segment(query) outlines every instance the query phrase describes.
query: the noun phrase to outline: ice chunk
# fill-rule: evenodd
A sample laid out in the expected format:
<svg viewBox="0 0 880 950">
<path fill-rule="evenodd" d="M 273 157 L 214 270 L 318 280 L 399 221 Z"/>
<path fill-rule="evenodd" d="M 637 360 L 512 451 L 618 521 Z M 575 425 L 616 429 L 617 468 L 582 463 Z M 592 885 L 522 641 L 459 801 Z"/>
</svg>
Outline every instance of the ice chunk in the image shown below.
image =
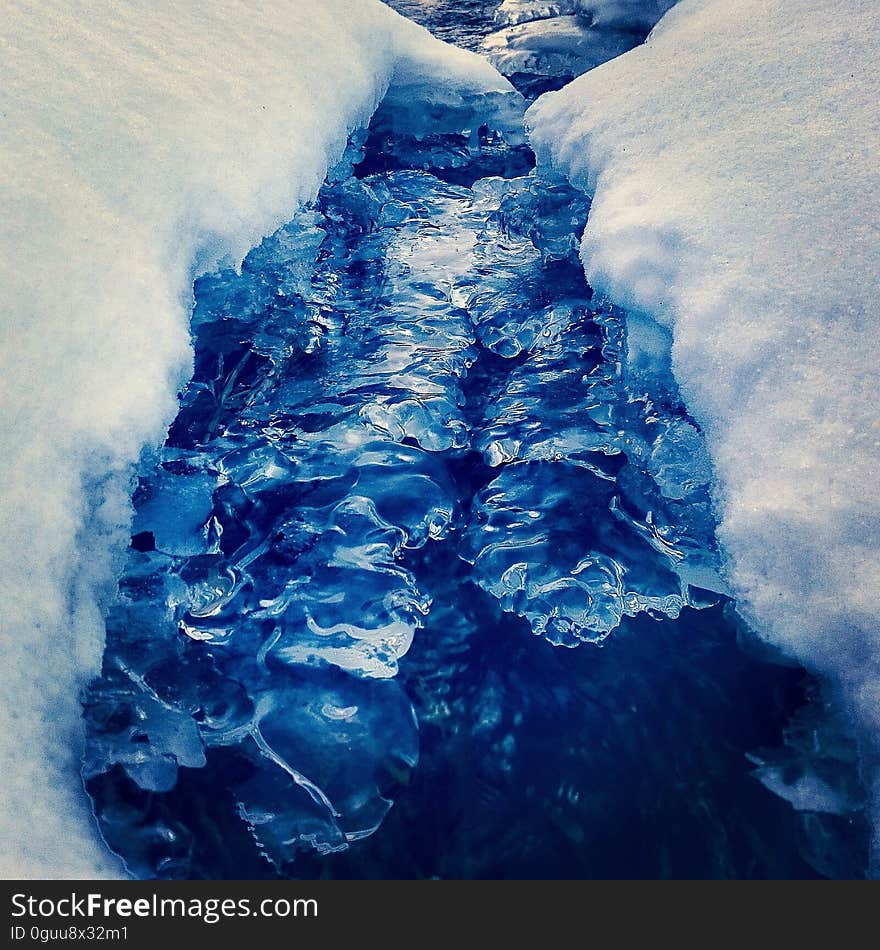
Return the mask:
<svg viewBox="0 0 880 950">
<path fill-rule="evenodd" d="M 536 0 L 505 0 L 496 12 L 495 21 L 501 28 L 483 41 L 483 48 L 492 62 L 525 94 L 532 97 L 548 90 L 560 88 L 573 78 L 617 56 L 642 42 L 652 27 L 676 0 L 565 0 L 553 3 Z"/>
<path fill-rule="evenodd" d="M 495 22 L 502 27 L 511 26 L 536 20 L 574 14 L 577 9 L 577 0 L 504 0 L 498 8 L 495 14 Z"/>
<path fill-rule="evenodd" d="M 492 63 L 504 74 L 510 77 L 520 74 L 569 80 L 631 48 L 635 41 L 631 34 L 625 31 L 595 29 L 585 21 L 573 15 L 526 22 L 506 28 L 488 37 L 484 42 L 483 47 Z"/>
<path fill-rule="evenodd" d="M 504 0 L 496 11 L 495 22 L 500 26 L 509 26 L 532 21 L 579 14 L 595 27 L 609 27 L 640 34 L 641 40 L 677 0 Z"/>
<path fill-rule="evenodd" d="M 475 185 L 483 210 L 496 209 L 476 250 L 477 267 L 458 284 L 458 297 L 472 319 L 480 345 L 508 363 L 506 370 L 498 366 L 470 401 L 479 409 L 471 443 L 498 473 L 473 504 L 461 554 L 474 565 L 474 578 L 509 610 L 527 618 L 535 632 L 564 645 L 603 640 L 626 617 L 645 611 L 676 616 L 683 605 L 711 602 L 704 589 L 721 592 L 708 487 L 712 473 L 699 431 L 684 415 L 673 388 L 660 399 L 649 400 L 623 364 L 626 339 L 620 316 L 589 305 L 590 292 L 572 258 L 585 207 L 564 185 L 534 176 L 505 182 L 490 180 Z"/>
<path fill-rule="evenodd" d="M 852 733 L 835 706 L 813 688 L 812 702 L 798 710 L 784 731 L 782 747 L 762 749 L 747 756 L 756 767 L 753 774 L 763 785 L 789 803 L 798 813 L 804 832 L 805 852 L 812 865 L 830 878 L 847 878 L 864 871 L 867 835 L 865 827 L 866 791 L 860 775 L 860 763 Z"/>
<path fill-rule="evenodd" d="M 613 516 L 619 501 L 613 480 L 605 479 L 582 467 L 563 464 L 525 463 L 505 466 L 496 480 L 481 494 L 465 544 L 465 556 L 474 563 L 479 583 L 500 600 L 505 609 L 528 618 L 534 632 L 560 645 L 575 646 L 581 641 L 599 642 L 619 626 L 623 616 L 650 610 L 676 617 L 686 602 L 674 572 L 675 551 L 666 551 L 666 562 L 625 519 Z"/>
</svg>

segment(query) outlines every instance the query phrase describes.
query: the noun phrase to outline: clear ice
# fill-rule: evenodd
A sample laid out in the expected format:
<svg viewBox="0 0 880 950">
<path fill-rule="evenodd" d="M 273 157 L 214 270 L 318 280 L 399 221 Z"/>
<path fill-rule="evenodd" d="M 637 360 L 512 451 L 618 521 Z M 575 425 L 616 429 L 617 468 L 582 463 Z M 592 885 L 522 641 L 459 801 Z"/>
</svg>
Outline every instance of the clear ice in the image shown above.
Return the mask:
<svg viewBox="0 0 880 950">
<path fill-rule="evenodd" d="M 699 434 L 676 401 L 660 407 L 628 392 L 621 357 L 623 323 L 611 309 L 591 306 L 575 252 L 587 205 L 573 190 L 529 173 L 530 155 L 486 128 L 421 140 L 389 132 L 380 110 L 368 137 L 354 142 L 315 203 L 248 255 L 240 274 L 226 270 L 198 281 L 193 321 L 195 372 L 163 449 L 142 466 L 136 490 L 132 548 L 108 622 L 104 671 L 86 699 L 89 742 L 84 771 L 106 838 L 137 875 L 189 876 L 199 827 L 174 800 L 181 771 L 223 769 L 223 796 L 259 851 L 281 872 L 299 850 L 336 851 L 376 830 L 418 756 L 417 725 L 409 698 L 394 674 L 433 605 L 407 554 L 426 545 L 444 545 L 470 566 L 469 578 L 551 642 L 569 646 L 610 636 L 625 614 L 677 615 L 685 604 L 702 605 L 716 561 L 706 487 L 678 457 L 699 450 Z M 515 177 L 482 176 L 494 165 Z"/>
</svg>

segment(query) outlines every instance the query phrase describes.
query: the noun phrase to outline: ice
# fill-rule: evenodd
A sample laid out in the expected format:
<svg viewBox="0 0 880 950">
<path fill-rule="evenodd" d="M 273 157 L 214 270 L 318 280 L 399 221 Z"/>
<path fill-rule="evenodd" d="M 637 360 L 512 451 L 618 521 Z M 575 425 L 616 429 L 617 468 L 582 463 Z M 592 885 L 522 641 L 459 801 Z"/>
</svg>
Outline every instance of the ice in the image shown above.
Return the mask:
<svg viewBox="0 0 880 950">
<path fill-rule="evenodd" d="M 482 47 L 489 59 L 527 95 L 534 96 L 551 89 L 557 89 L 583 73 L 623 53 L 642 42 L 651 28 L 673 4 L 674 0 L 570 0 L 552 3 L 535 0 L 505 0 L 496 11 L 495 22 L 500 28 L 483 41 Z"/>
<path fill-rule="evenodd" d="M 497 9 L 494 19 L 496 24 L 502 27 L 511 26 L 527 22 L 561 16 L 573 15 L 577 11 L 576 0 L 517 0 L 504 0 Z"/>
<path fill-rule="evenodd" d="M 860 774 L 860 763 L 849 725 L 835 708 L 815 690 L 809 704 L 800 708 L 785 728 L 782 745 L 772 749 L 762 749 L 749 753 L 748 758 L 756 767 L 753 774 L 767 788 L 786 801 L 798 812 L 804 828 L 805 851 L 811 864 L 830 878 L 851 878 L 854 868 L 864 867 L 864 857 L 854 853 L 853 842 L 858 840 L 844 830 L 864 822 L 866 799 L 865 786 Z M 868 834 L 863 832 L 859 837 L 866 841 Z"/>
<path fill-rule="evenodd" d="M 722 591 L 715 570 L 712 518 L 707 489 L 711 473 L 698 430 L 679 414 L 682 410 L 673 397 L 661 404 L 635 398 L 620 362 L 623 327 L 615 313 L 598 311 L 588 304 L 590 292 L 573 266 L 571 237 L 581 229 L 584 204 L 558 182 L 533 178 L 501 184 L 491 181 L 477 185 L 484 206 L 495 196 L 497 208 L 478 252 L 479 267 L 461 282 L 461 296 L 482 347 L 510 362 L 504 375 L 496 371 L 488 392 L 473 403 L 481 407 L 471 444 L 482 452 L 485 464 L 500 471 L 475 500 L 461 554 L 474 565 L 476 581 L 500 600 L 506 609 L 527 618 L 535 632 L 564 645 L 601 641 L 616 629 L 623 618 L 646 610 L 675 617 L 685 603 L 699 604 L 688 585 Z M 685 467 L 682 457 L 702 455 L 703 466 Z M 667 507 L 662 496 L 676 500 Z"/>
<path fill-rule="evenodd" d="M 430 604 L 404 562 L 405 552 L 445 537 L 461 510 L 442 455 L 468 443 L 460 381 L 475 358 L 473 329 L 466 313 L 449 300 L 449 285 L 474 250 L 474 231 L 437 227 L 458 212 L 467 190 L 412 169 L 359 180 L 347 162 L 326 184 L 317 203 L 247 256 L 240 275 L 228 269 L 196 283 L 195 372 L 157 464 L 142 471 L 135 498 L 135 534 L 116 603 L 108 617 L 104 674 L 87 696 L 88 751 L 84 775 L 106 838 L 137 876 L 232 876 L 236 871 L 186 817 L 179 769 L 203 770 L 217 797 L 204 805 L 204 822 L 240 822 L 250 834 L 254 862 L 261 854 L 282 873 L 301 849 L 334 852 L 375 831 L 392 802 L 388 791 L 405 779 L 417 758 L 416 725 L 408 698 L 394 677 Z M 158 502 L 170 484 L 180 510 Z M 119 799 L 129 802 L 124 820 L 116 814 Z M 191 544 L 176 540 L 189 528 Z M 360 157 L 357 138 L 349 155 Z"/>
<path fill-rule="evenodd" d="M 374 0 L 249 4 L 230 0 L 192 9 L 169 3 L 31 3 L 15 0 L 3 9 L 0 104 L 5 130 L 1 173 L 3 262 L 0 267 L 3 318 L 2 555 L 4 672 L 2 678 L 4 801 L 0 841 L 5 876 L 88 876 L 120 873 L 91 829 L 76 770 L 80 737 L 77 690 L 99 667 L 103 640 L 101 612 L 110 599 L 130 521 L 130 472 L 142 449 L 159 443 L 176 410 L 175 394 L 191 373 L 188 327 L 193 277 L 218 262 L 239 262 L 247 251 L 315 196 L 329 166 L 339 159 L 351 130 L 366 123 L 389 85 L 414 103 L 426 89 L 447 104 L 485 92 L 504 94 L 509 87 L 485 61 L 432 40 L 426 32 Z M 150 502 L 162 528 L 153 541 L 172 557 L 193 557 L 199 544 L 210 548 L 212 523 L 198 527 L 212 474 L 192 473 L 177 526 L 157 517 L 167 502 L 158 482 Z M 291 287 L 302 277 L 293 270 L 286 275 Z M 245 378 L 257 365 L 239 367 Z"/>
<path fill-rule="evenodd" d="M 508 610 L 528 619 L 534 631 L 557 644 L 576 647 L 579 642 L 599 642 L 619 626 L 622 617 L 650 609 L 676 617 L 686 602 L 679 592 L 671 566 L 659 562 L 646 541 L 623 519 L 613 519 L 615 484 L 577 466 L 527 463 L 506 467 L 479 497 L 469 541 L 480 581 Z"/>
<path fill-rule="evenodd" d="M 500 26 L 509 26 L 532 21 L 578 14 L 594 26 L 621 29 L 645 35 L 674 4 L 677 0 L 504 0 L 495 12 L 495 22 Z"/>
<path fill-rule="evenodd" d="M 713 488 L 728 576 L 740 608 L 762 635 L 826 677 L 859 738 L 864 772 L 876 775 L 880 649 L 877 605 L 880 493 L 878 477 L 877 364 L 870 341 L 876 330 L 880 241 L 876 153 L 880 142 L 876 4 L 862 0 L 830 5 L 819 2 L 684 0 L 657 25 L 647 44 L 538 101 L 527 116 L 540 163 L 553 166 L 595 197 L 581 250 L 590 285 L 635 315 L 634 351 L 646 389 L 669 385 L 662 336 L 671 341 L 671 365 L 689 411 L 704 433 L 717 477 Z M 814 782 L 797 793 L 801 802 L 819 793 Z M 645 332 L 653 322 L 664 331 Z"/>
<path fill-rule="evenodd" d="M 574 0 L 574 5 L 577 12 L 588 17 L 594 25 L 628 29 L 634 32 L 642 31 L 644 36 L 676 2 L 676 0 Z"/>
<path fill-rule="evenodd" d="M 631 48 L 634 40 L 627 32 L 595 30 L 578 17 L 568 16 L 536 20 L 509 27 L 487 38 L 483 45 L 491 61 L 504 75 L 529 74 L 568 80 Z"/>
<path fill-rule="evenodd" d="M 592 306 L 577 252 L 587 208 L 583 196 L 559 179 L 534 175 L 513 120 L 522 99 L 488 95 L 470 103 L 435 101 L 431 129 L 387 99 L 333 170 L 316 201 L 250 253 L 241 268 L 203 277 L 195 284 L 194 373 L 163 448 L 139 466 L 132 543 L 108 620 L 103 672 L 88 689 L 85 778 L 105 838 L 138 876 L 230 876 L 241 859 L 257 874 L 294 873 L 299 861 L 341 851 L 375 832 L 417 761 L 415 719 L 401 678 L 410 651 L 433 610 L 437 574 L 426 567 L 441 549 L 505 612 L 525 619 L 533 633 L 564 647 L 603 641 L 633 617 L 672 618 L 721 600 L 705 468 L 684 467 L 682 455 L 701 456 L 701 436 L 672 391 L 653 403 L 632 389 L 623 358 L 624 323 L 614 309 Z M 434 633 L 434 650 L 454 648 L 461 624 Z M 236 840 L 235 858 L 215 846 L 220 837 Z"/>
</svg>

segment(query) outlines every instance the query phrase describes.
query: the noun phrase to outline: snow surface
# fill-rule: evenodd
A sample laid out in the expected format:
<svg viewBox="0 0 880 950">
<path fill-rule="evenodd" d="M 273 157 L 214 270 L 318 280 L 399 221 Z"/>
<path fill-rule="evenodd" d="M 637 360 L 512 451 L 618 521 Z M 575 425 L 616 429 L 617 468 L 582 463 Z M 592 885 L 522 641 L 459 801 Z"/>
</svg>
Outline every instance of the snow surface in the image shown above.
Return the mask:
<svg viewBox="0 0 880 950">
<path fill-rule="evenodd" d="M 692 412 L 705 428 L 716 471 L 720 532 L 738 602 L 759 632 L 838 685 L 860 732 L 864 765 L 874 774 L 880 740 L 880 435 L 877 352 L 880 280 L 880 7 L 871 0 L 684 0 L 661 20 L 646 44 L 538 100 L 526 117 L 540 161 L 551 162 L 595 198 L 581 248 L 587 278 L 603 294 L 666 332 L 638 334 L 650 344 L 639 348 L 638 359 L 651 364 L 653 347 L 672 331 L 672 367 Z"/>
<path fill-rule="evenodd" d="M 3 666 L 0 676 L 0 763 L 3 791 L 0 813 L 0 876 L 101 877 L 121 873 L 93 831 L 77 773 L 81 740 L 77 691 L 100 666 L 103 640 L 101 609 L 129 531 L 129 475 L 142 448 L 160 442 L 176 408 L 175 392 L 189 375 L 188 320 L 194 275 L 221 260 L 239 261 L 251 246 L 289 218 L 299 203 L 313 198 L 329 165 L 340 157 L 349 131 L 366 122 L 390 83 L 433 91 L 445 100 L 510 88 L 483 59 L 443 45 L 375 0 L 269 0 L 256 6 L 235 0 L 203 3 L 10 0 L 0 27 L 0 111 L 5 139 L 0 157 L 0 284 L 3 417 L 0 423 L 0 584 Z"/>
</svg>

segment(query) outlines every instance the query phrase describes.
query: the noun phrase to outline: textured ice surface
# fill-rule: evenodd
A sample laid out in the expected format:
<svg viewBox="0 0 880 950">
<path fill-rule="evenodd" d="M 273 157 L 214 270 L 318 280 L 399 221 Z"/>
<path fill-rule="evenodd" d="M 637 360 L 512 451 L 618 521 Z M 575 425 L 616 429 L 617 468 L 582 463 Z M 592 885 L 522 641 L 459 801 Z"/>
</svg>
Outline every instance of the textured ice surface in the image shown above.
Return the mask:
<svg viewBox="0 0 880 950">
<path fill-rule="evenodd" d="M 510 76 L 521 74 L 539 75 L 546 78 L 567 81 L 631 48 L 636 40 L 626 31 L 598 30 L 577 16 L 562 16 L 523 22 L 506 28 L 487 38 L 482 46 L 492 62 L 504 74 Z"/>
<path fill-rule="evenodd" d="M 84 773 L 105 837 L 138 876 L 228 876 L 235 864 L 204 827 L 218 828 L 257 869 L 262 856 L 285 874 L 299 852 L 333 853 L 375 831 L 417 758 L 414 712 L 397 672 L 432 607 L 432 575 L 414 569 L 423 548 L 441 548 L 467 563 L 465 577 L 555 645 L 604 640 L 629 616 L 668 617 L 718 601 L 714 525 L 708 502 L 709 465 L 684 465 L 703 451 L 700 434 L 672 392 L 654 402 L 629 389 L 623 360 L 623 321 L 613 310 L 593 308 L 576 252 L 587 205 L 565 182 L 522 174 L 529 156 L 477 115 L 453 132 L 462 110 L 438 106 L 428 130 L 390 98 L 334 171 L 314 204 L 247 256 L 240 274 L 227 270 L 197 281 L 194 317 L 195 372 L 161 453 L 140 469 L 131 549 L 109 620 L 103 673 L 86 700 L 89 741 Z M 483 98 L 490 119 L 506 114 L 499 101 Z M 515 177 L 479 177 L 494 166 Z"/>
<path fill-rule="evenodd" d="M 699 458 L 701 438 L 674 398 L 656 404 L 629 390 L 620 370 L 624 328 L 617 314 L 589 308 L 589 292 L 573 266 L 571 241 L 587 209 L 559 183 L 534 180 L 479 183 L 476 194 L 499 195 L 498 214 L 490 219 L 474 278 L 461 283 L 460 298 L 474 324 L 480 345 L 511 364 L 485 381 L 472 443 L 498 475 L 475 497 L 462 555 L 474 563 L 478 582 L 500 599 L 506 608 L 528 618 L 535 632 L 564 645 L 603 638 L 627 616 L 648 610 L 675 616 L 689 597 L 688 586 L 720 588 L 714 568 L 713 521 L 708 502 L 709 464 L 684 471 L 674 468 L 675 452 L 688 451 L 688 439 Z"/>
<path fill-rule="evenodd" d="M 511 26 L 526 22 L 555 17 L 571 15 L 576 12 L 576 0 L 504 0 L 495 12 L 494 20 L 497 25 L 503 27 Z"/>
<path fill-rule="evenodd" d="M 590 284 L 633 312 L 641 312 L 638 354 L 646 379 L 665 375 L 662 336 L 672 340 L 672 365 L 689 409 L 705 431 L 718 479 L 715 495 L 722 521 L 719 530 L 739 604 L 762 634 L 841 687 L 849 717 L 859 724 L 865 772 L 875 772 L 880 686 L 880 616 L 877 608 L 880 501 L 876 336 L 880 262 L 880 180 L 875 156 L 880 146 L 878 7 L 869 0 L 822 2 L 684 0 L 663 19 L 646 45 L 537 102 L 528 116 L 539 157 L 595 196 L 581 251 Z M 803 802 L 816 797 L 816 785 L 796 796 Z"/>
<path fill-rule="evenodd" d="M 641 43 L 652 27 L 673 4 L 674 0 L 565 0 L 561 2 L 543 2 L 539 0 L 506 0 L 497 9 L 494 20 L 499 29 L 484 40 L 482 48 L 491 61 L 527 95 L 534 96 L 550 89 L 557 89 L 583 73 L 615 57 Z"/>
<path fill-rule="evenodd" d="M 491 28 L 495 11 L 498 5 L 498 0 L 388 0 L 388 5 L 428 28 L 433 34 L 449 43 L 471 50 L 478 51 L 482 40 Z"/>
<path fill-rule="evenodd" d="M 475 236 L 465 228 L 443 228 L 467 191 L 414 170 L 359 181 L 344 161 L 321 192 L 320 201 L 248 255 L 240 276 L 228 270 L 196 284 L 195 374 L 156 466 L 142 475 L 135 497 L 135 533 L 117 604 L 109 616 L 103 679 L 91 690 L 87 706 L 90 741 L 84 772 L 106 837 L 137 875 L 229 876 L 231 867 L 186 815 L 178 769 L 205 769 L 217 797 L 204 808 L 233 816 L 252 834 L 252 862 L 261 852 L 281 871 L 300 848 L 334 851 L 374 831 L 390 804 L 386 790 L 406 777 L 417 756 L 415 720 L 409 701 L 393 677 L 429 604 L 402 560 L 403 551 L 444 537 L 461 511 L 442 454 L 468 444 L 460 381 L 475 356 L 468 314 L 448 300 L 450 282 L 468 263 Z M 125 798 L 129 809 L 120 820 L 114 802 Z"/>
<path fill-rule="evenodd" d="M 188 323 L 193 276 L 220 260 L 239 261 L 250 247 L 289 218 L 300 202 L 312 199 L 353 128 L 366 122 L 391 81 L 411 89 L 414 103 L 426 88 L 446 103 L 460 94 L 504 89 L 506 84 L 483 60 L 433 41 L 426 32 L 373 0 L 287 0 L 258 5 L 222 0 L 206 6 L 139 2 L 32 3 L 12 0 L 3 9 L 0 103 L 5 135 L 0 164 L 0 285 L 3 419 L 0 429 L 3 540 L 0 546 L 4 658 L 0 687 L 4 805 L 0 819 L 0 871 L 8 876 L 71 876 L 118 873 L 91 831 L 76 772 L 80 738 L 77 689 L 99 666 L 103 637 L 101 616 L 130 520 L 128 468 L 145 444 L 158 444 L 175 410 L 175 391 L 189 375 Z M 193 544 L 188 529 L 199 514 L 204 484 L 194 475 L 173 543 Z"/>
</svg>

